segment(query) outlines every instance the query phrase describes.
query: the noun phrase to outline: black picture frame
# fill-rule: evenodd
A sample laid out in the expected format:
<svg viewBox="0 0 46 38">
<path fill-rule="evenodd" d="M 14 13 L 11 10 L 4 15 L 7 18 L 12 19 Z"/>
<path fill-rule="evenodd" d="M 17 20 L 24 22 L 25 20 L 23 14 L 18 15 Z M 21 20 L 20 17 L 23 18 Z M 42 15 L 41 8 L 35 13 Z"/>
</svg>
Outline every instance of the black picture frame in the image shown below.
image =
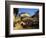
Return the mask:
<svg viewBox="0 0 46 38">
<path fill-rule="evenodd" d="M 41 35 L 45 35 L 45 3 L 37 2 L 24 2 L 20 1 L 22 2 L 16 1 L 5 1 L 5 36 L 8 37 L 14 37 L 27 36 L 34 36 Z M 43 19 L 42 17 L 43 21 L 43 25 L 42 23 L 43 26 L 42 31 L 43 29 L 42 33 L 38 33 L 30 34 L 32 33 L 26 34 L 20 34 L 16 35 L 18 34 L 10 35 L 9 34 L 9 30 L 10 32 L 9 27 L 10 29 L 9 25 L 10 21 L 9 23 L 10 19 L 9 21 L 10 17 L 9 18 L 10 13 L 10 9 L 9 5 L 14 4 L 16 3 L 20 3 L 23 4 L 21 3 L 25 4 L 29 4 L 38 5 L 42 5 L 43 7 L 43 12 L 42 10 L 43 14 Z"/>
</svg>

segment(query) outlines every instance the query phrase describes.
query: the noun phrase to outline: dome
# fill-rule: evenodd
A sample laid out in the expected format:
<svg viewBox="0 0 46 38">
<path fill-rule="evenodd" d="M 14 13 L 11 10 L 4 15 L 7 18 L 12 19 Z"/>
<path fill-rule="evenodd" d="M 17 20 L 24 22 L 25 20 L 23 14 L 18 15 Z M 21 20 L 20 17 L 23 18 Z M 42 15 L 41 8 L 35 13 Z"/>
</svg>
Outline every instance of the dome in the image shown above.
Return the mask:
<svg viewBox="0 0 46 38">
<path fill-rule="evenodd" d="M 29 17 L 30 16 L 29 13 L 24 12 L 20 13 L 21 18 L 22 17 L 26 17 L 24 16 Z"/>
</svg>

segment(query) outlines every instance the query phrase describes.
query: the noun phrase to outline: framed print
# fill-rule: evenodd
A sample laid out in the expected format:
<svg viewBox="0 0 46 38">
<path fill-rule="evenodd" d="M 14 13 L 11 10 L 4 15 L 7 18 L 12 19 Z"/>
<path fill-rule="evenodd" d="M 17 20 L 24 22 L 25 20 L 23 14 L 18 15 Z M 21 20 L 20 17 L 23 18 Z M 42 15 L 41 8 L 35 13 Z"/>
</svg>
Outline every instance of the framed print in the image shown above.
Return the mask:
<svg viewBox="0 0 46 38">
<path fill-rule="evenodd" d="M 5 5 L 6 3 L 5 8 L 6 8 L 5 11 L 6 11 L 5 15 L 5 19 L 6 23 L 5 22 L 6 26 L 5 30 L 6 28 L 6 37 L 12 37 L 25 36 L 32 36 L 36 35 L 34 36 L 39 35 L 45 35 L 45 4 L 44 3 L 36 2 L 25 2 L 11 1 L 5 1 Z"/>
</svg>

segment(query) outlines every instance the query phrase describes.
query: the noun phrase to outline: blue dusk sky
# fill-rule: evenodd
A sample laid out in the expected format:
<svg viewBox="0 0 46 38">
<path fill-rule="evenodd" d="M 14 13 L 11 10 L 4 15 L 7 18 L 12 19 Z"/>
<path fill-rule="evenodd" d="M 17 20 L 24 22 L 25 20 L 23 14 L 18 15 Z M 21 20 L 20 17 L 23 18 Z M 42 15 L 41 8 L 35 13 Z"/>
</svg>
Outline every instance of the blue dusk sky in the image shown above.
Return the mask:
<svg viewBox="0 0 46 38">
<path fill-rule="evenodd" d="M 35 9 L 30 8 L 32 9 L 26 8 L 19 8 L 18 14 L 23 13 L 21 12 L 25 12 L 29 13 L 30 16 L 32 16 L 39 10 L 34 8 Z"/>
</svg>

